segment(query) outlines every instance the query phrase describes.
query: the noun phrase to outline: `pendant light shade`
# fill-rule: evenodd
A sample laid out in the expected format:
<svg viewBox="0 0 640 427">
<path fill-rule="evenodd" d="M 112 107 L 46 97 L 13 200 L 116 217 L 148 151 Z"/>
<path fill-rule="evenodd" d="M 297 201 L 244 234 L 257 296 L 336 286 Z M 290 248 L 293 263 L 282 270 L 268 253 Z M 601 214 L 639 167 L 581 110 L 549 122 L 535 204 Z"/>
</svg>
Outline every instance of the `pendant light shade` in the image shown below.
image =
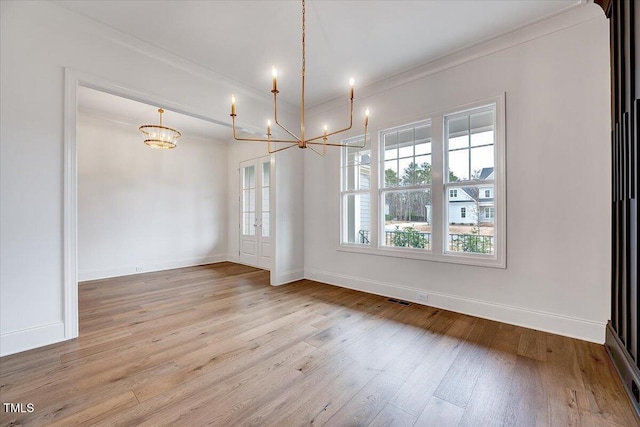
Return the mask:
<svg viewBox="0 0 640 427">
<path fill-rule="evenodd" d="M 160 121 L 158 125 L 143 125 L 138 128 L 146 137 L 144 143 L 153 148 L 162 149 L 172 149 L 176 147 L 176 140 L 182 135 L 179 131 L 175 129 L 163 126 L 162 117 L 164 110 L 160 108 L 158 111 L 160 115 Z"/>
</svg>

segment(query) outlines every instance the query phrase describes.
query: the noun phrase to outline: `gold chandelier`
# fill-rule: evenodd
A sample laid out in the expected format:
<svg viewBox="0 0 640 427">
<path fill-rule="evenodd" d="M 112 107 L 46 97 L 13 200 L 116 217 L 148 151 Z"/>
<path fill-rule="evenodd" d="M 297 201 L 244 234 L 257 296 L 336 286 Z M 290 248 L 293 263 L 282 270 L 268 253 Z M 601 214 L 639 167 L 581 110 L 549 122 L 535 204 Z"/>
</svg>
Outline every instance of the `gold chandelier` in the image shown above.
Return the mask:
<svg viewBox="0 0 640 427">
<path fill-rule="evenodd" d="M 324 134 L 310 138 L 306 138 L 305 127 L 305 76 L 306 66 L 305 31 L 305 17 L 306 13 L 305 0 L 302 0 L 302 59 L 301 82 L 302 87 L 301 92 L 301 119 L 300 136 L 298 136 L 281 124 L 278 119 L 277 100 L 277 95 L 279 92 L 277 88 L 277 71 L 274 66 L 272 70 L 273 77 L 271 94 L 273 94 L 274 106 L 274 123 L 291 136 L 292 139 L 273 139 L 271 132 L 271 121 L 267 122 L 266 138 L 239 138 L 236 133 L 236 99 L 232 95 L 231 111 L 233 134 L 234 139 L 238 141 L 267 142 L 268 153 L 273 153 L 287 149 L 296 146 L 300 148 L 310 148 L 315 152 L 323 156 L 326 155 L 326 146 L 345 147 L 345 146 L 363 148 L 366 144 L 367 131 L 369 115 L 369 110 L 365 110 L 364 127 L 364 137 L 361 145 L 329 142 L 328 138 L 339 133 L 352 129 L 353 119 L 354 85 L 354 79 L 350 78 L 350 110 L 349 125 L 342 129 L 336 131 L 328 132 L 328 128 L 325 124 L 323 131 Z M 271 143 L 285 143 L 290 145 L 276 149 L 272 149 Z M 322 146 L 322 153 L 312 147 L 315 146 Z"/>
<path fill-rule="evenodd" d="M 180 131 L 162 125 L 162 115 L 164 111 L 161 107 L 158 110 L 160 117 L 159 125 L 143 125 L 138 128 L 148 138 L 144 140 L 144 143 L 153 148 L 160 149 L 172 149 L 176 147 L 176 141 L 181 135 Z"/>
</svg>

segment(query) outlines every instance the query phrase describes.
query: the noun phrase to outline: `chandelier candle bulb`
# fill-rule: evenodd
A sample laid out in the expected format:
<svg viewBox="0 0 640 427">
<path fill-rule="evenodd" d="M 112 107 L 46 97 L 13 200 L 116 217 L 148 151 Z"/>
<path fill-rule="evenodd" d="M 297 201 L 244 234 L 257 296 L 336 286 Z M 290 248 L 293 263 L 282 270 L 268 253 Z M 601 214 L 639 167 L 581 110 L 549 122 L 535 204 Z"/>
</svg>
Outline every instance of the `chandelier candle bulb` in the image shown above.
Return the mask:
<svg viewBox="0 0 640 427">
<path fill-rule="evenodd" d="M 231 114 L 232 116 L 236 115 L 236 108 L 235 103 L 236 101 L 235 96 L 232 95 L 231 100 Z"/>
<path fill-rule="evenodd" d="M 365 114 L 364 126 L 367 127 L 368 125 L 369 117 L 369 113 L 370 115 L 369 109 L 366 109 Z"/>
<path fill-rule="evenodd" d="M 349 81 L 350 87 L 350 99 L 353 100 L 354 98 L 354 87 L 355 81 L 353 77 L 351 77 Z"/>
<path fill-rule="evenodd" d="M 267 136 L 270 136 L 271 134 L 271 122 L 269 119 L 267 122 Z"/>
<path fill-rule="evenodd" d="M 272 69 L 272 77 L 273 75 L 272 84 L 272 91 L 273 93 L 277 92 L 277 70 L 274 66 Z"/>
</svg>

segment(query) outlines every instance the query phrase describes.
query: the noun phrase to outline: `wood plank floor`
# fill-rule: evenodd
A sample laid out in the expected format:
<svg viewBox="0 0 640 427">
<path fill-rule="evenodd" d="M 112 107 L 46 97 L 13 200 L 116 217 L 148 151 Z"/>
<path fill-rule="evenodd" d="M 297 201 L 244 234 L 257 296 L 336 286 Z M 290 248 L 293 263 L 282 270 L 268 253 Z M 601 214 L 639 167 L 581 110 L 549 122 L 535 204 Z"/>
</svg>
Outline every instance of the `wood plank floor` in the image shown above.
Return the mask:
<svg viewBox="0 0 640 427">
<path fill-rule="evenodd" d="M 603 346 L 418 305 L 404 306 L 376 296 L 305 280 L 281 287 L 269 287 L 268 272 L 230 263 L 224 263 L 82 283 L 80 287 L 80 339 L 0 358 L 1 402 L 33 403 L 34 413 L 0 413 L 2 425 L 218 426 L 279 426 L 316 425 L 343 426 L 637 426 L 637 421 Z"/>
</svg>

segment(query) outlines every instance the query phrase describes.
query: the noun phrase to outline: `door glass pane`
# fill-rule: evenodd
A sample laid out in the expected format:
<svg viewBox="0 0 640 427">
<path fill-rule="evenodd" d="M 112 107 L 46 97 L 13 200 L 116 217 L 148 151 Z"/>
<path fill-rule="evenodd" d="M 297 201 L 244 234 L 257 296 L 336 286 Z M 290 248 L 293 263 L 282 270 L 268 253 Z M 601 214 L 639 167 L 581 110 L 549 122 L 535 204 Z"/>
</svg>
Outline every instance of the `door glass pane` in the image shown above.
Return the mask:
<svg viewBox="0 0 640 427">
<path fill-rule="evenodd" d="M 262 232 L 262 236 L 265 237 L 269 237 L 270 235 L 270 213 L 267 211 L 263 211 L 262 214 L 262 228 L 261 226 Z"/>
<path fill-rule="evenodd" d="M 261 235 L 264 237 L 269 237 L 270 233 L 270 179 L 270 161 L 266 161 L 262 163 L 262 177 L 261 202 L 261 223 L 260 221 L 261 229 Z"/>
<path fill-rule="evenodd" d="M 264 187 L 268 187 L 270 182 L 270 162 L 266 162 L 262 163 L 262 173 L 263 171 L 262 178 L 262 186 Z"/>
<path fill-rule="evenodd" d="M 243 234 L 246 235 L 255 235 L 255 228 L 257 227 L 254 227 L 255 221 L 255 213 L 253 212 L 246 212 L 244 213 L 243 214 Z"/>
<path fill-rule="evenodd" d="M 244 167 L 243 182 L 243 189 L 254 188 L 255 188 L 255 173 L 254 166 L 247 166 L 249 167 Z"/>
</svg>

